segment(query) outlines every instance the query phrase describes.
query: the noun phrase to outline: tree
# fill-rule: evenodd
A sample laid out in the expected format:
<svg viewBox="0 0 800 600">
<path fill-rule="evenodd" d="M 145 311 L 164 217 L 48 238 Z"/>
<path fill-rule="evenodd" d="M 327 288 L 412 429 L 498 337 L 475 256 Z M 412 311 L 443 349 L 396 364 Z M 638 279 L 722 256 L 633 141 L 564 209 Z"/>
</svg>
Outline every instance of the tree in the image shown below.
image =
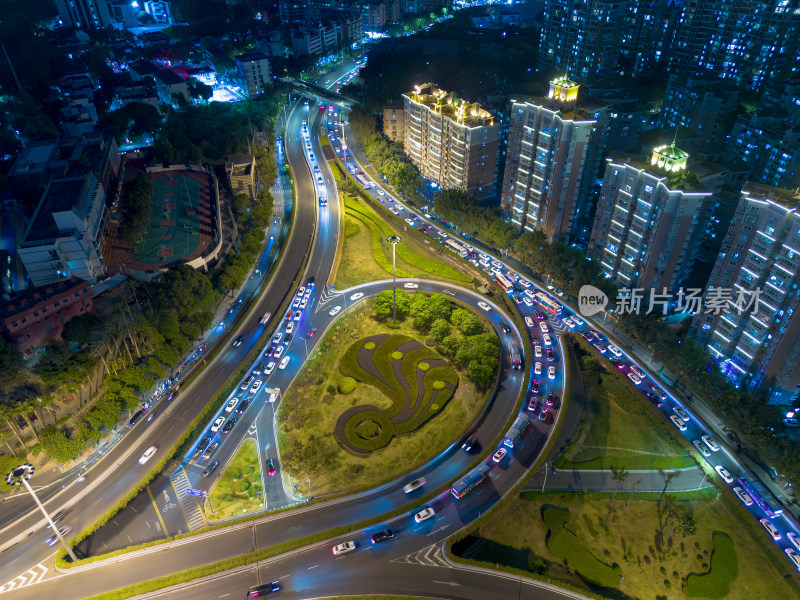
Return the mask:
<svg viewBox="0 0 800 600">
<path fill-rule="evenodd" d="M 616 483 L 615 489 L 612 495 L 609 505 L 610 506 L 614 499 L 617 492 L 623 483 L 631 477 L 631 474 L 625 470 L 624 466 L 617 468 L 611 465 L 612 474 L 612 478 Z"/>
<path fill-rule="evenodd" d="M 40 438 L 42 447 L 46 454 L 58 462 L 62 463 L 73 459 L 79 454 L 83 447 L 82 443 L 77 440 L 70 439 L 65 432 L 53 425 L 44 428 L 40 433 Z"/>
<path fill-rule="evenodd" d="M 152 196 L 153 190 L 151 180 L 144 174 L 140 173 L 134 179 L 126 181 L 123 186 L 119 204 L 120 216 L 120 227 L 118 235 L 121 240 L 131 243 L 135 242 L 149 225 L 152 208 Z"/>
<path fill-rule="evenodd" d="M 664 474 L 665 479 L 665 483 L 657 503 L 657 505 L 660 505 L 667 488 L 673 479 L 679 475 L 679 472 L 669 472 Z"/>
<path fill-rule="evenodd" d="M 686 538 L 687 536 L 692 535 L 696 532 L 696 524 L 690 511 L 682 507 L 682 509 L 677 514 L 673 522 L 673 532 L 681 534 L 682 538 Z"/>
<path fill-rule="evenodd" d="M 376 317 L 380 319 L 390 318 L 393 313 L 393 290 L 384 290 L 378 293 L 373 303 L 373 312 Z M 397 290 L 397 314 L 399 319 L 404 319 L 408 313 L 411 303 L 411 298 L 408 294 L 401 290 Z"/>
<path fill-rule="evenodd" d="M 440 318 L 433 322 L 430 328 L 430 334 L 439 344 L 446 338 L 451 335 L 452 327 L 446 319 Z"/>
<path fill-rule="evenodd" d="M 89 342 L 92 338 L 94 330 L 99 328 L 102 323 L 100 319 L 93 313 L 86 313 L 71 319 L 64 324 L 61 335 L 64 340 L 79 343 Z"/>
<path fill-rule="evenodd" d="M 493 382 L 498 364 L 497 359 L 494 359 L 494 367 L 489 360 L 485 359 L 483 360 L 474 360 L 470 362 L 467 368 L 467 374 L 471 380 L 484 389 L 488 389 Z"/>
<path fill-rule="evenodd" d="M 625 506 L 625 510 L 627 510 L 632 499 L 633 495 L 638 487 L 641 483 L 643 479 L 640 479 L 633 483 L 631 488 L 631 492 L 628 499 L 627 500 Z"/>
<path fill-rule="evenodd" d="M 19 383 L 23 376 L 23 358 L 21 353 L 13 346 L 7 343 L 0 337 L 0 388 L 6 389 Z"/>
</svg>

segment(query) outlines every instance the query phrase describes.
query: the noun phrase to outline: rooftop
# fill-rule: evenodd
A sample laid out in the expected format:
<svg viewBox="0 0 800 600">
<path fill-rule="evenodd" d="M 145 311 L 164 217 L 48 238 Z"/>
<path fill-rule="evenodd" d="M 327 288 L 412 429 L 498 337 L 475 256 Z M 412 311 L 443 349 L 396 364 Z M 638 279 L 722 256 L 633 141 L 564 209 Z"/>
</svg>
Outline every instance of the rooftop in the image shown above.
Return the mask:
<svg viewBox="0 0 800 600">
<path fill-rule="evenodd" d="M 747 181 L 744 186 L 743 192 L 745 192 L 751 197 L 764 200 L 770 200 L 792 210 L 800 209 L 800 192 L 771 186 L 755 182 Z"/>
<path fill-rule="evenodd" d="M 269 58 L 263 52 L 257 51 L 253 51 L 237 56 L 236 60 L 243 63 L 246 62 L 252 62 L 258 60 L 266 60 Z"/>
<path fill-rule="evenodd" d="M 688 170 L 683 170 L 678 172 L 672 171 L 667 171 L 655 165 L 645 157 L 628 153 L 620 152 L 611 152 L 607 158 L 608 161 L 618 164 L 627 164 L 635 168 L 643 170 L 655 177 L 664 180 L 670 190 L 680 190 L 686 192 L 703 192 L 708 191 L 704 185 L 700 182 L 696 173 Z"/>
<path fill-rule="evenodd" d="M 23 148 L 9 173 L 10 176 L 22 174 L 42 171 L 46 170 L 50 161 L 55 154 L 59 146 L 59 140 L 50 140 L 41 142 L 34 142 Z"/>
<path fill-rule="evenodd" d="M 83 189 L 86 184 L 86 178 L 81 177 L 66 179 L 52 180 L 42 199 L 26 232 L 22 244 L 39 241 L 56 239 L 61 233 L 52 214 L 72 210 L 81 197 Z"/>
<path fill-rule="evenodd" d="M 447 92 L 438 88 L 433 83 L 417 84 L 414 90 L 404 95 L 414 102 L 423 105 L 461 125 L 470 127 L 485 126 L 491 126 L 495 124 L 495 117 L 488 111 L 482 108 L 478 102 L 470 103 L 457 97 L 454 92 Z"/>
</svg>

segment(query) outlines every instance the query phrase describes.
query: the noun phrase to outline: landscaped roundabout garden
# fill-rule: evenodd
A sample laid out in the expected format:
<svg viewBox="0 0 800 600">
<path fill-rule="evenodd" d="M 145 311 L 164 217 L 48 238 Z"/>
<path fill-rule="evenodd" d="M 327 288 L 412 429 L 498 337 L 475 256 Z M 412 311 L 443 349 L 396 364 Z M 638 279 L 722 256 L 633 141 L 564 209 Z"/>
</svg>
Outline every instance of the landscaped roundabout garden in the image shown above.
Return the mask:
<svg viewBox="0 0 800 600">
<path fill-rule="evenodd" d="M 391 292 L 385 292 L 340 317 L 331 327 L 289 389 L 284 394 L 277 415 L 282 470 L 292 486 L 298 482 L 301 494 L 316 495 L 370 488 L 400 476 L 429 461 L 453 443 L 475 421 L 485 405 L 498 371 L 499 341 L 482 318 L 442 295 L 408 294 L 398 290 L 398 323 L 393 327 L 391 316 Z"/>
</svg>

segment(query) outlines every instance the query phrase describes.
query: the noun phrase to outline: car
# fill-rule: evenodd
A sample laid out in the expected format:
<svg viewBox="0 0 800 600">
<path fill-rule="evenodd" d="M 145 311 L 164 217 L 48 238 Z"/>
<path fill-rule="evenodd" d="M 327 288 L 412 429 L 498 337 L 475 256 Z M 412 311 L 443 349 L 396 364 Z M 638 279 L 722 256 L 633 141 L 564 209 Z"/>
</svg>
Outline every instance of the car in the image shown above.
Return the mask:
<svg viewBox="0 0 800 600">
<path fill-rule="evenodd" d="M 711 453 L 707 447 L 699 440 L 692 440 L 692 444 L 698 452 L 702 454 L 705 458 L 711 456 Z"/>
<path fill-rule="evenodd" d="M 643 379 L 646 378 L 646 373 L 641 369 L 635 365 L 631 365 L 630 370 L 636 374 L 638 376 Z"/>
<path fill-rule="evenodd" d="M 555 356 L 552 349 L 551 348 L 547 348 L 546 356 L 547 360 L 551 362 L 555 360 Z"/>
<path fill-rule="evenodd" d="M 660 408 L 664 403 L 659 397 L 652 393 L 646 391 L 645 396 L 658 407 Z"/>
<path fill-rule="evenodd" d="M 798 536 L 795 532 L 791 531 L 787 533 L 787 537 L 791 544 L 792 543 L 799 551 L 800 549 L 800 536 Z"/>
<path fill-rule="evenodd" d="M 574 315 L 570 317 L 573 322 L 577 325 L 580 326 L 585 324 L 585 323 L 581 318 L 576 315 Z"/>
<path fill-rule="evenodd" d="M 544 421 L 542 422 L 547 421 L 547 420 L 549 416 L 549 410 L 546 406 L 542 406 L 538 416 L 539 420 Z"/>
<path fill-rule="evenodd" d="M 602 335 L 598 332 L 595 330 L 591 329 L 590 332 L 592 334 L 595 339 L 600 340 L 602 339 Z"/>
<path fill-rule="evenodd" d="M 269 375 L 273 373 L 275 369 L 276 365 L 275 361 L 270 361 L 267 365 L 264 371 L 264 375 Z"/>
<path fill-rule="evenodd" d="M 274 476 L 277 472 L 277 470 L 275 466 L 272 458 L 269 458 L 266 464 L 267 474 L 270 476 Z"/>
<path fill-rule="evenodd" d="M 430 507 L 426 507 L 414 515 L 414 519 L 416 523 L 420 523 L 426 520 L 433 518 L 435 515 L 434 509 Z"/>
<path fill-rule="evenodd" d="M 292 321 L 293 322 L 289 322 L 286 327 L 286 333 L 289 334 L 293 333 L 294 327 L 294 322 Z"/>
<path fill-rule="evenodd" d="M 317 330 L 317 328 L 316 327 L 309 330 L 306 335 L 310 338 L 314 336 Z"/>
<path fill-rule="evenodd" d="M 234 417 L 230 417 L 222 429 L 222 433 L 225 434 L 229 433 L 237 423 L 238 422 L 238 418 Z"/>
<path fill-rule="evenodd" d="M 594 338 L 593 337 L 589 332 L 585 330 L 581 330 L 579 333 L 587 342 L 591 342 Z"/>
<path fill-rule="evenodd" d="M 720 450 L 720 446 L 716 443 L 714 439 L 706 434 L 701 436 L 701 439 L 704 443 L 712 452 L 716 452 Z"/>
<path fill-rule="evenodd" d="M 59 528 L 59 533 L 63 538 L 67 534 L 73 529 L 73 525 L 67 525 Z M 58 536 L 54 535 L 45 540 L 45 543 L 49 546 L 53 546 L 59 541 Z"/>
<path fill-rule="evenodd" d="M 242 391 L 246 391 L 250 386 L 254 380 L 254 377 L 251 375 L 244 380 L 243 380 L 239 388 Z"/>
<path fill-rule="evenodd" d="M 537 358 L 541 358 L 542 356 L 542 348 L 540 345 L 536 344 L 534 347 L 534 351 L 536 359 Z"/>
<path fill-rule="evenodd" d="M 732 483 L 734 479 L 730 473 L 725 467 L 721 465 L 716 465 L 715 470 L 726 483 Z"/>
<path fill-rule="evenodd" d="M 519 304 L 522 303 L 522 298 L 519 296 L 520 295 L 515 293 L 511 296 L 515 303 Z"/>
<path fill-rule="evenodd" d="M 307 298 L 303 298 L 300 303 L 300 309 L 304 309 L 306 308 L 308 304 L 308 300 Z"/>
<path fill-rule="evenodd" d="M 235 338 L 232 344 L 235 348 L 241 345 L 246 336 L 246 334 L 242 333 L 244 334 L 241 334 Z"/>
<path fill-rule="evenodd" d="M 531 383 L 531 390 L 530 390 L 532 394 L 539 394 L 540 392 L 540 384 L 539 380 L 534 379 Z"/>
<path fill-rule="evenodd" d="M 52 516 L 52 522 L 57 523 L 60 521 L 66 516 L 72 512 L 73 507 L 69 507 L 59 511 Z M 49 522 L 46 528 L 50 528 Z"/>
<path fill-rule="evenodd" d="M 273 336 L 272 343 L 274 344 L 278 344 L 282 341 L 283 334 L 282 332 L 278 332 Z"/>
<path fill-rule="evenodd" d="M 229 400 L 225 407 L 225 412 L 229 413 L 233 411 L 238 401 L 238 399 L 234 397 Z"/>
<path fill-rule="evenodd" d="M 518 283 L 527 289 L 528 288 L 531 286 L 531 283 L 528 281 L 522 278 L 520 278 L 517 283 Z"/>
<path fill-rule="evenodd" d="M 463 449 L 467 452 L 471 452 L 476 445 L 480 436 L 476 433 L 472 433 L 466 440 L 462 445 L 462 449 Z"/>
<path fill-rule="evenodd" d="M 503 321 L 500 321 L 500 326 L 503 332 L 506 333 L 510 333 L 511 329 L 508 324 Z"/>
<path fill-rule="evenodd" d="M 411 282 L 406 282 L 403 287 L 406 289 L 418 289 L 419 285 L 417 283 Z"/>
<path fill-rule="evenodd" d="M 687 426 L 686 425 L 680 418 L 675 415 L 671 415 L 670 418 L 671 422 L 681 431 L 685 431 L 687 430 Z"/>
<path fill-rule="evenodd" d="M 247 593 L 246 598 L 251 598 L 264 596 L 273 593 L 280 591 L 281 587 L 279 581 L 273 581 L 273 582 L 257 586 L 251 587 Z"/>
<path fill-rule="evenodd" d="M 313 291 L 313 277 L 311 277 L 307 283 L 307 286 L 303 294 L 304 299 L 309 299 L 311 294 Z"/>
<path fill-rule="evenodd" d="M 545 319 L 545 315 L 539 311 L 535 311 L 535 316 L 537 320 L 543 320 Z"/>
<path fill-rule="evenodd" d="M 286 314 L 285 320 L 287 321 L 291 321 L 294 315 L 294 310 L 289 310 Z M 299 305 L 299 298 L 297 298 L 298 303 Z"/>
<path fill-rule="evenodd" d="M 527 307 L 531 307 L 533 305 L 533 301 L 528 297 L 527 296 L 523 297 L 523 302 Z"/>
<path fill-rule="evenodd" d="M 535 397 L 537 396 L 532 396 L 529 401 L 526 409 L 535 414 L 537 412 L 538 404 L 538 398 Z"/>
<path fill-rule="evenodd" d="M 456 294 L 453 290 L 447 289 L 445 289 L 441 292 L 449 296 L 454 297 L 456 296 Z"/>
<path fill-rule="evenodd" d="M 363 298 L 364 294 L 362 292 L 358 292 L 351 295 L 350 298 L 351 301 L 356 301 L 362 298 Z"/>
<path fill-rule="evenodd" d="M 249 405 L 250 401 L 251 400 L 247 398 L 243 398 L 240 402 L 235 411 L 237 414 L 241 414 L 246 410 Z"/>
<path fill-rule="evenodd" d="M 334 556 L 338 556 L 350 553 L 356 550 L 356 545 L 354 541 L 349 541 L 337 545 L 333 547 L 332 552 Z"/>
<path fill-rule="evenodd" d="M 413 480 L 407 484 L 403 488 L 403 492 L 407 494 L 412 492 L 422 487 L 427 481 L 423 478 L 418 478 Z"/>
<path fill-rule="evenodd" d="M 405 208 L 400 202 L 396 203 L 395 207 L 398 211 L 402 211 L 406 209 Z"/>
<path fill-rule="evenodd" d="M 293 300 L 292 304 L 292 308 L 295 309 L 299 308 L 302 299 L 300 298 L 302 297 L 297 297 Z"/>
<path fill-rule="evenodd" d="M 306 291 L 306 287 L 304 286 L 299 286 L 296 292 L 296 296 L 299 297 L 305 296 L 304 295 Z"/>
<path fill-rule="evenodd" d="M 211 433 L 215 433 L 219 430 L 223 423 L 225 419 L 224 417 L 220 416 L 215 421 L 212 425 L 210 429 Z"/>
<path fill-rule="evenodd" d="M 546 406 L 550 407 L 555 405 L 557 398 L 553 392 L 549 392 L 545 402 Z"/>
<path fill-rule="evenodd" d="M 632 382 L 636 385 L 640 385 L 641 381 L 634 373 L 627 373 L 627 376 L 630 380 Z"/>
<path fill-rule="evenodd" d="M 668 397 L 667 394 L 660 389 L 655 386 L 650 386 L 651 391 L 663 400 L 666 401 Z"/>
<path fill-rule="evenodd" d="M 525 319 L 525 323 L 527 327 L 533 327 L 534 325 L 534 323 L 530 316 L 528 318 L 526 315 Z"/>
<path fill-rule="evenodd" d="M 784 551 L 796 568 L 800 571 L 800 556 L 794 550 L 790 548 L 786 548 Z"/>
<path fill-rule="evenodd" d="M 211 458 L 211 457 L 216 451 L 219 448 L 220 444 L 219 442 L 214 442 L 213 444 L 209 445 L 205 452 L 203 453 L 202 458 L 202 459 L 206 459 Z"/>
<path fill-rule="evenodd" d="M 329 316 L 334 316 L 339 313 L 342 307 L 340 306 L 335 306 L 328 312 Z"/>
<path fill-rule="evenodd" d="M 733 491 L 746 506 L 751 506 L 754 502 L 750 495 L 740 487 L 733 487 Z"/>
<path fill-rule="evenodd" d="M 544 333 L 542 337 L 543 337 L 543 341 L 545 346 L 548 347 L 552 345 L 552 341 L 549 334 L 545 333 Z"/>
<path fill-rule="evenodd" d="M 149 447 L 139 459 L 138 462 L 143 465 L 148 462 L 151 457 L 155 454 L 158 449 L 158 446 L 153 446 Z"/>
<path fill-rule="evenodd" d="M 542 366 L 541 362 L 535 362 L 534 367 L 534 373 L 539 376 L 542 372 Z"/>
<path fill-rule="evenodd" d="M 562 318 L 562 323 L 566 326 L 571 329 L 575 328 L 575 323 L 569 318 Z"/>
<path fill-rule="evenodd" d="M 405 221 L 408 224 L 413 227 L 414 225 L 414 220 L 410 218 L 406 218 Z"/>
<path fill-rule="evenodd" d="M 487 312 L 491 311 L 491 306 L 487 303 L 483 301 L 480 301 L 477 303 L 480 308 Z"/>
<path fill-rule="evenodd" d="M 551 366 L 548 367 L 548 378 L 551 379 L 555 379 L 556 372 L 555 367 L 551 365 Z"/>
<path fill-rule="evenodd" d="M 253 371 L 253 375 L 261 375 L 266 365 L 263 361 L 259 361 L 259 362 L 256 366 Z"/>
<path fill-rule="evenodd" d="M 619 369 L 621 370 L 624 369 L 625 365 L 624 361 L 621 360 L 617 358 L 613 358 L 609 359 L 611 363 Z"/>
<path fill-rule="evenodd" d="M 546 322 L 542 321 L 539 324 L 540 330 L 541 328 L 542 333 L 547 333 L 549 332 L 549 328 Z"/>
<path fill-rule="evenodd" d="M 386 542 L 391 540 L 395 538 L 395 532 L 390 528 L 372 534 L 370 538 L 372 543 L 375 544 Z"/>
<path fill-rule="evenodd" d="M 209 444 L 212 438 L 208 436 L 204 436 L 200 441 L 197 446 L 197 450 L 198 452 L 202 452 Z"/>
<path fill-rule="evenodd" d="M 673 412 L 684 421 L 689 421 L 690 417 L 686 411 L 681 408 L 677 406 L 673 408 Z"/>
<path fill-rule="evenodd" d="M 507 450 L 504 446 L 495 452 L 492 457 L 492 461 L 496 463 L 499 463 L 504 459 L 507 454 Z"/>
<path fill-rule="evenodd" d="M 250 394 L 254 394 L 258 392 L 262 386 L 263 385 L 263 381 L 259 379 L 259 380 L 254 381 L 252 385 L 249 390 Z"/>
<path fill-rule="evenodd" d="M 299 311 L 296 311 L 293 318 L 293 322 L 299 322 L 300 318 L 301 319 L 303 312 L 302 310 L 297 310 Z"/>
<path fill-rule="evenodd" d="M 286 356 L 281 359 L 279 366 L 277 367 L 282 370 L 286 368 L 290 361 L 290 356 Z"/>
<path fill-rule="evenodd" d="M 762 518 L 758 520 L 764 528 L 771 536 L 776 542 L 782 538 L 781 534 L 778 530 L 769 519 Z"/>
<path fill-rule="evenodd" d="M 593 345 L 601 354 L 606 352 L 607 348 L 600 343 L 596 341 Z"/>
<path fill-rule="evenodd" d="M 385 192 L 381 189 L 380 190 L 379 188 L 378 193 L 380 196 L 385 196 Z"/>
<path fill-rule="evenodd" d="M 610 353 L 616 357 L 620 357 L 622 356 L 622 352 L 621 351 L 617 346 L 613 344 L 608 344 L 607 348 Z"/>
</svg>

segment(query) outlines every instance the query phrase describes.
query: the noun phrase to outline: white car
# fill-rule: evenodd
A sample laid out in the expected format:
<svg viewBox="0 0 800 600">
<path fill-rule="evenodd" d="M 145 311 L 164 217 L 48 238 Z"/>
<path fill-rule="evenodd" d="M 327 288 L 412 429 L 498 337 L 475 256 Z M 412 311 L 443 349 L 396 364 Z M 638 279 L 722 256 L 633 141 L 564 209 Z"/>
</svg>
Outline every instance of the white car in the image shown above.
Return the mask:
<svg viewBox="0 0 800 600">
<path fill-rule="evenodd" d="M 308 303 L 308 298 L 303 298 L 300 303 L 299 307 L 301 310 L 306 308 Z"/>
<path fill-rule="evenodd" d="M 234 397 L 228 402 L 225 408 L 225 412 L 227 413 L 231 413 L 234 409 L 238 402 L 238 399 Z"/>
<path fill-rule="evenodd" d="M 426 480 L 422 478 L 418 478 L 405 485 L 403 488 L 403 492 L 407 494 L 412 492 L 418 489 L 423 486 L 426 482 Z"/>
<path fill-rule="evenodd" d="M 719 445 L 715 441 L 715 440 L 708 435 L 701 435 L 701 439 L 704 443 L 712 452 L 716 452 L 720 450 Z"/>
<path fill-rule="evenodd" d="M 293 321 L 295 322 L 299 322 L 300 318 L 301 319 L 303 312 L 302 310 L 296 310 L 293 316 Z"/>
<path fill-rule="evenodd" d="M 549 328 L 546 322 L 542 321 L 540 321 L 539 324 L 539 326 L 542 332 L 545 333 L 549 333 Z"/>
<path fill-rule="evenodd" d="M 259 379 L 255 381 L 252 385 L 250 389 L 250 393 L 253 394 L 257 393 L 263 385 L 263 381 Z"/>
<path fill-rule="evenodd" d="M 800 556 L 794 550 L 790 548 L 786 548 L 784 551 L 796 568 L 800 571 Z"/>
<path fill-rule="evenodd" d="M 733 483 L 734 479 L 728 470 L 722 465 L 715 466 L 716 471 L 720 476 L 726 483 Z"/>
<path fill-rule="evenodd" d="M 534 369 L 534 371 L 536 375 L 540 375 L 542 372 L 542 363 L 540 362 L 535 362 Z"/>
<path fill-rule="evenodd" d="M 620 357 L 622 356 L 622 352 L 621 351 L 618 347 L 613 344 L 608 344 L 607 348 L 610 353 L 616 357 Z"/>
<path fill-rule="evenodd" d="M 673 412 L 680 418 L 684 421 L 689 421 L 690 418 L 688 414 L 682 408 L 678 407 L 674 407 Z"/>
<path fill-rule="evenodd" d="M 435 517 L 435 512 L 433 508 L 427 507 L 415 514 L 414 519 L 416 523 L 420 523 L 431 518 Z"/>
<path fill-rule="evenodd" d="M 378 193 L 380 196 L 385 196 L 385 192 L 381 189 L 380 190 L 379 188 Z"/>
<path fill-rule="evenodd" d="M 491 307 L 486 302 L 480 301 L 477 303 L 480 308 L 487 312 L 491 310 Z"/>
<path fill-rule="evenodd" d="M 555 379 L 556 371 L 554 366 L 549 366 L 548 369 L 548 378 L 551 379 Z"/>
<path fill-rule="evenodd" d="M 403 287 L 406 289 L 418 289 L 418 284 L 413 282 L 406 282 Z"/>
<path fill-rule="evenodd" d="M 259 324 L 264 324 L 268 322 L 269 318 L 271 317 L 271 313 L 269 312 L 265 312 L 263 316 L 261 318 L 259 322 L 261 323 Z"/>
<path fill-rule="evenodd" d="M 562 323 L 566 326 L 571 329 L 575 328 L 575 323 L 569 318 L 562 318 Z"/>
<path fill-rule="evenodd" d="M 293 332 L 294 326 L 294 321 L 290 322 L 289 322 L 286 327 L 286 332 L 287 334 L 291 334 Z"/>
<path fill-rule="evenodd" d="M 414 221 L 410 218 L 406 218 L 405 221 L 407 224 L 413 227 L 414 227 Z"/>
<path fill-rule="evenodd" d="M 790 542 L 799 550 L 800 550 L 800 535 L 799 537 L 795 532 L 791 531 L 787 533 L 787 537 Z"/>
<path fill-rule="evenodd" d="M 526 315 L 525 320 L 524 318 L 527 327 L 533 327 L 534 325 L 534 323 L 530 316 L 528 318 Z"/>
<path fill-rule="evenodd" d="M 629 368 L 641 378 L 643 379 L 646 377 L 646 373 L 635 365 L 634 364 Z"/>
<path fill-rule="evenodd" d="M 548 347 L 552 345 L 551 339 L 549 335 L 550 334 L 545 333 L 544 335 L 543 333 L 543 341 L 545 346 Z"/>
<path fill-rule="evenodd" d="M 277 332 L 274 336 L 271 343 L 278 344 L 281 342 L 283 336 L 283 332 Z"/>
<path fill-rule="evenodd" d="M 143 455 L 138 460 L 139 464 L 145 464 L 155 453 L 159 448 L 156 446 L 152 446 L 147 449 Z"/>
<path fill-rule="evenodd" d="M 759 521 L 765 529 L 771 536 L 775 541 L 780 540 L 782 536 L 775 526 L 772 523 L 772 522 L 765 518 L 759 519 Z"/>
<path fill-rule="evenodd" d="M 582 325 L 585 323 L 581 318 L 576 315 L 572 315 L 574 316 L 570 317 L 573 322 L 577 325 Z"/>
<path fill-rule="evenodd" d="M 733 491 L 746 506 L 750 506 L 753 504 L 753 500 L 747 492 L 740 487 L 733 487 Z"/>
<path fill-rule="evenodd" d="M 219 416 L 212 425 L 210 429 L 211 433 L 216 433 L 221 427 L 224 422 L 225 418 L 221 416 Z"/>
<path fill-rule="evenodd" d="M 401 204 L 396 202 L 395 207 L 398 211 L 402 211 L 406 208 Z"/>
<path fill-rule="evenodd" d="M 538 344 L 534 346 L 535 356 L 537 358 L 541 358 L 542 356 L 542 347 Z"/>
<path fill-rule="evenodd" d="M 362 292 L 358 292 L 351 295 L 350 298 L 351 301 L 355 301 L 360 299 L 364 297 L 364 295 Z"/>
<path fill-rule="evenodd" d="M 633 373 L 628 373 L 627 376 L 635 385 L 640 385 L 641 381 L 637 375 Z"/>
<path fill-rule="evenodd" d="M 685 431 L 687 430 L 687 426 L 686 425 L 680 418 L 675 415 L 670 415 L 670 419 L 675 426 L 681 431 Z"/>
<path fill-rule="evenodd" d="M 524 298 L 523 296 L 523 302 L 527 307 L 531 307 L 533 306 L 533 302 L 529 297 L 525 296 Z"/>
<path fill-rule="evenodd" d="M 286 356 L 281 359 L 279 366 L 277 367 L 282 370 L 286 368 L 290 361 L 290 356 Z"/>
<path fill-rule="evenodd" d="M 274 355 L 273 353 L 273 358 L 277 359 L 281 357 L 286 348 L 287 347 L 283 345 L 279 345 L 275 350 Z"/>
<path fill-rule="evenodd" d="M 498 463 L 500 463 L 507 454 L 507 449 L 503 447 L 502 447 L 495 452 L 492 457 L 493 462 Z"/>
<path fill-rule="evenodd" d="M 274 393 L 271 393 L 268 399 L 269 404 L 270 403 L 273 403 L 277 401 L 279 397 L 279 394 L 276 392 L 272 392 Z"/>
<path fill-rule="evenodd" d="M 699 440 L 692 440 L 692 444 L 698 452 L 699 452 L 705 457 L 711 456 L 711 453 L 707 447 Z"/>
<path fill-rule="evenodd" d="M 334 316 L 340 312 L 341 308 L 341 306 L 336 306 L 333 308 L 328 312 L 329 316 Z"/>
<path fill-rule="evenodd" d="M 332 550 L 334 556 L 337 556 L 349 553 L 355 551 L 356 545 L 354 541 L 349 541 L 338 545 L 334 546 Z"/>
<path fill-rule="evenodd" d="M 275 370 L 276 364 L 274 361 L 270 361 L 267 365 L 264 371 L 264 375 L 269 375 Z"/>
<path fill-rule="evenodd" d="M 518 283 L 527 289 L 528 288 L 531 286 L 531 283 L 528 281 L 522 278 L 520 278 L 517 283 Z"/>
</svg>

